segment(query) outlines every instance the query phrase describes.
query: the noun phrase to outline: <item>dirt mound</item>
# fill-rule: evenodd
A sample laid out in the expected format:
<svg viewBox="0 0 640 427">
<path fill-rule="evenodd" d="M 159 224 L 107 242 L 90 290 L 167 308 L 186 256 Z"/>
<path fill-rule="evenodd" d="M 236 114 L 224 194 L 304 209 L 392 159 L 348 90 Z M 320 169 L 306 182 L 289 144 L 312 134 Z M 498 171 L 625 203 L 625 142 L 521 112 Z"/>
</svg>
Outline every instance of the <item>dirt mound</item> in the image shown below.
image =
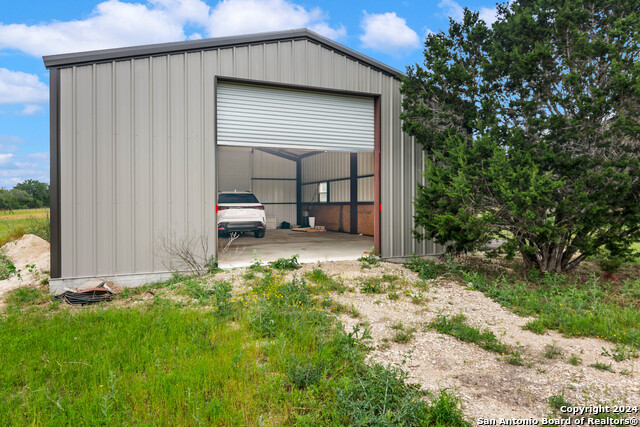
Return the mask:
<svg viewBox="0 0 640 427">
<path fill-rule="evenodd" d="M 6 244 L 0 248 L 9 258 L 16 268 L 18 274 L 12 275 L 9 279 L 0 281 L 0 299 L 5 292 L 23 285 L 38 284 L 45 277 L 47 277 L 50 269 L 50 244 L 45 240 L 35 235 L 27 234 L 19 239 Z"/>
<path fill-rule="evenodd" d="M 45 240 L 37 236 L 30 234 L 26 234 L 17 240 L 7 243 L 1 248 L 11 260 L 17 269 L 21 271 L 23 278 L 30 272 L 24 271 L 29 268 L 25 266 L 34 266 L 30 268 L 39 272 L 49 271 L 50 267 L 50 244 Z"/>
</svg>

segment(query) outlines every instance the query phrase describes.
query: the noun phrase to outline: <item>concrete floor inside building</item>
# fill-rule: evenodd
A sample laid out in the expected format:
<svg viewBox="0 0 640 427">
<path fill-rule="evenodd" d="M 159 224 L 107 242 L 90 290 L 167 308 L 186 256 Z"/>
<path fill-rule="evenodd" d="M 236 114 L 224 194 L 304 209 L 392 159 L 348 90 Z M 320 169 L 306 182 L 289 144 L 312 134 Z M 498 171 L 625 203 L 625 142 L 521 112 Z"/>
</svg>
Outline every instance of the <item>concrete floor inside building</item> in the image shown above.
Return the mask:
<svg viewBox="0 0 640 427">
<path fill-rule="evenodd" d="M 374 241 L 372 236 L 357 235 L 329 231 L 312 233 L 278 229 L 276 230 L 267 230 L 264 238 L 255 238 L 253 233 L 245 233 L 230 244 L 228 250 L 223 250 L 229 241 L 228 237 L 219 236 L 218 241 L 218 259 L 220 268 L 243 267 L 248 266 L 254 262 L 254 256 L 264 263 L 273 261 L 279 258 L 287 258 L 298 253 L 300 263 L 325 261 L 355 260 L 373 247 Z"/>
</svg>

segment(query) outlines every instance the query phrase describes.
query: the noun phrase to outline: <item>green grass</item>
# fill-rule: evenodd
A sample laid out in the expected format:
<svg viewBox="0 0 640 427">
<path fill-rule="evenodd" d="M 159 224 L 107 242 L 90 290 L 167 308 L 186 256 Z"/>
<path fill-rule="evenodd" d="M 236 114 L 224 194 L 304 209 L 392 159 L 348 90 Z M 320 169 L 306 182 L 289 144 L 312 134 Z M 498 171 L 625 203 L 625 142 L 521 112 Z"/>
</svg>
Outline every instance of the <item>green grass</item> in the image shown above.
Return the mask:
<svg viewBox="0 0 640 427">
<path fill-rule="evenodd" d="M 49 209 L 25 209 L 23 210 L 16 210 L 11 213 L 7 211 L 0 211 L 0 247 L 8 242 L 19 238 L 26 234 L 34 234 L 48 241 L 49 239 Z"/>
<path fill-rule="evenodd" d="M 343 283 L 327 275 L 323 270 L 317 268 L 307 272 L 303 275 L 307 280 L 317 286 L 317 291 L 319 292 L 336 291 L 343 294 L 346 289 Z"/>
<path fill-rule="evenodd" d="M 588 336 L 600 338 L 613 343 L 627 344 L 640 349 L 640 279 L 637 274 L 619 283 L 602 281 L 595 276 L 572 276 L 557 274 L 548 274 L 537 278 L 519 279 L 505 275 L 497 279 L 476 274 L 481 279 L 466 282 L 473 289 L 478 290 L 502 305 L 511 309 L 517 314 L 537 317 L 534 321 L 528 323 L 525 328 L 541 335 L 548 329 L 556 330 L 567 336 Z"/>
<path fill-rule="evenodd" d="M 428 325 L 440 333 L 450 335 L 462 341 L 473 343 L 486 350 L 504 355 L 512 353 L 511 348 L 498 340 L 493 332 L 489 330 L 480 330 L 467 324 L 465 316 L 461 314 L 448 318 L 441 314 Z"/>
<path fill-rule="evenodd" d="M 0 412 L 7 425 L 146 425 L 159 423 L 165 425 L 391 425 L 469 425 L 463 420 L 459 400 L 447 391 L 432 395 L 404 383 L 406 375 L 399 367 L 364 364 L 369 340 L 368 331 L 357 328 L 352 332 L 344 331 L 339 322 L 322 307 L 323 299 L 313 294 L 305 281 L 284 281 L 279 273 L 269 271 L 243 294 L 235 295 L 224 282 L 206 283 L 190 278 L 179 278 L 119 297 L 101 306 L 71 309 L 51 302 L 46 292 L 33 289 L 16 291 L 9 296 L 7 309 L 0 319 L 0 345 L 4 365 L 0 373 Z M 140 298 L 154 290 L 155 295 L 144 302 Z"/>
</svg>

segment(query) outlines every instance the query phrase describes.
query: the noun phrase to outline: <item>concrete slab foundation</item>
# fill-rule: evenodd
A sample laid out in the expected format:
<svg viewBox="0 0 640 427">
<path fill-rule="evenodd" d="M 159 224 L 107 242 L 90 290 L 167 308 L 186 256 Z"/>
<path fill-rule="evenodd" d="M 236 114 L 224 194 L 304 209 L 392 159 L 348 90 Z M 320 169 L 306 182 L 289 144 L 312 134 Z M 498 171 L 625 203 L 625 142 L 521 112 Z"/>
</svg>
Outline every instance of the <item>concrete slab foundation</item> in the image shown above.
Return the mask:
<svg viewBox="0 0 640 427">
<path fill-rule="evenodd" d="M 246 233 L 231 243 L 228 249 L 224 249 L 229 241 L 227 237 L 219 237 L 218 246 L 218 259 L 220 268 L 242 267 L 250 265 L 256 257 L 264 263 L 270 262 L 282 257 L 287 258 L 298 253 L 300 263 L 328 261 L 355 260 L 371 249 L 374 242 L 373 237 L 334 232 L 309 233 L 278 229 L 279 230 L 267 230 L 265 238 L 255 238 L 252 233 Z"/>
</svg>

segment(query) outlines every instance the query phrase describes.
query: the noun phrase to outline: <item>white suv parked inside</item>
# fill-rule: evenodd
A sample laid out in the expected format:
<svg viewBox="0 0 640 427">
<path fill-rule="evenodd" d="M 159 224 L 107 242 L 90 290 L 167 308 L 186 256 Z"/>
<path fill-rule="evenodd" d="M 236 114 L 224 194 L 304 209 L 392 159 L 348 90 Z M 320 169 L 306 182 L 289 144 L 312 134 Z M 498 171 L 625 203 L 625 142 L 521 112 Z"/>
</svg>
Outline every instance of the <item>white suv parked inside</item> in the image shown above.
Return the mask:
<svg viewBox="0 0 640 427">
<path fill-rule="evenodd" d="M 252 193 L 248 192 L 221 192 L 218 196 L 218 202 L 216 206 L 218 229 L 219 234 L 223 233 L 253 231 L 256 238 L 262 238 L 265 234 L 266 219 L 263 205 L 257 199 Z"/>
</svg>

